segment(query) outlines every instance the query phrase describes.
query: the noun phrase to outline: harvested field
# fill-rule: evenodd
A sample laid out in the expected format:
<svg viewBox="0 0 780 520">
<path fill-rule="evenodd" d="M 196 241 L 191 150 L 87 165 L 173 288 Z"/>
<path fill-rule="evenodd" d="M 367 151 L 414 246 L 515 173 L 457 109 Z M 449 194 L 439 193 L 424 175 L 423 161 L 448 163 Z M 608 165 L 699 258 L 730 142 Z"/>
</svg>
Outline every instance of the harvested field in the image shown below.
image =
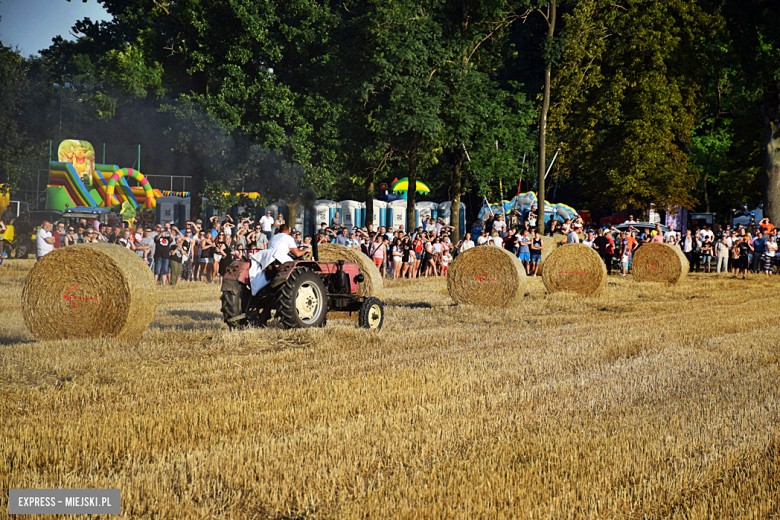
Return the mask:
<svg viewBox="0 0 780 520">
<path fill-rule="evenodd" d="M 487 309 L 452 303 L 442 278 L 385 282 L 386 324 L 380 333 L 358 329 L 350 319 L 330 319 L 326 328 L 302 331 L 272 329 L 229 332 L 220 320 L 217 285 L 187 284 L 160 289 L 156 318 L 138 342 L 104 338 L 36 342 L 25 328 L 20 305 L 23 280 L 33 261 L 9 261 L 0 268 L 0 516 L 7 516 L 8 487 L 120 488 L 125 517 L 186 518 L 605 518 L 776 518 L 780 513 L 780 331 L 772 298 L 780 279 L 755 276 L 746 281 L 692 274 L 681 285 L 639 284 L 629 278 L 610 277 L 600 295 L 588 299 L 566 292 L 546 294 L 540 277 L 528 279 L 528 294 L 517 307 Z"/>
</svg>

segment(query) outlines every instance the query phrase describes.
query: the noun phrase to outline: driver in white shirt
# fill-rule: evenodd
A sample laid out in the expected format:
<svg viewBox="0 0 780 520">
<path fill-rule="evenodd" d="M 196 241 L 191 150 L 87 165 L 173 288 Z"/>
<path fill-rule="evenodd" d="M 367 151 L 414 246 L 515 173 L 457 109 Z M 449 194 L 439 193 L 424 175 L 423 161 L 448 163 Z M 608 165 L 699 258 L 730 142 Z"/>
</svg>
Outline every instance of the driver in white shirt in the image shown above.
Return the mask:
<svg viewBox="0 0 780 520">
<path fill-rule="evenodd" d="M 282 264 L 292 260 L 292 257 L 298 258 L 304 255 L 309 249 L 298 247 L 294 239 L 291 235 L 291 231 L 289 225 L 283 224 L 277 234 L 272 237 L 266 250 L 259 251 L 251 256 L 251 263 L 249 275 L 253 296 L 268 283 L 263 270 L 276 261 Z"/>
</svg>

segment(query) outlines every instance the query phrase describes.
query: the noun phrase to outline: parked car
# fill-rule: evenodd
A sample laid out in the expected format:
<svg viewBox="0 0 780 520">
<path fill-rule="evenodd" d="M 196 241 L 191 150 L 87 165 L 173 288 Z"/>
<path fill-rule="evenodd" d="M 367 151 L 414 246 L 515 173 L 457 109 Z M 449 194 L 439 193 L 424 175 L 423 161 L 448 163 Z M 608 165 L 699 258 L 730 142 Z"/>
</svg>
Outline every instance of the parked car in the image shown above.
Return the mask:
<svg viewBox="0 0 780 520">
<path fill-rule="evenodd" d="M 629 226 L 633 226 L 634 229 L 637 230 L 637 234 L 644 232 L 649 234 L 651 231 L 655 230 L 657 224 L 648 222 L 639 222 L 635 223 L 630 223 L 632 224 L 625 223 L 614 226 L 619 231 L 628 231 Z M 664 234 L 669 232 L 670 230 L 668 227 L 661 225 L 659 226 Z"/>
</svg>

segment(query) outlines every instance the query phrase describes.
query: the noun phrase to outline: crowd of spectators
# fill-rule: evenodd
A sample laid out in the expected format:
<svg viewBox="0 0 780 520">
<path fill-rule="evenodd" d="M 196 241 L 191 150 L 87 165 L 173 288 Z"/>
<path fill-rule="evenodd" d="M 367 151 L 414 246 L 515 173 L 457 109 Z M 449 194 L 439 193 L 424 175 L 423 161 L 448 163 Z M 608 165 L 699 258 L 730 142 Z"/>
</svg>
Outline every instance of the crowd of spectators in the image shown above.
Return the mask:
<svg viewBox="0 0 780 520">
<path fill-rule="evenodd" d="M 663 242 L 680 248 L 689 262 L 691 272 L 726 273 L 745 278 L 748 271 L 770 275 L 780 266 L 777 231 L 766 217 L 755 225 L 695 226 L 684 233 L 663 229 L 659 223 L 652 226 L 637 222 L 631 214 L 620 230 L 613 225 L 602 227 L 584 224 L 581 218 L 550 221 L 546 235 L 553 237 L 564 237 L 557 240 L 561 243 L 582 243 L 595 249 L 605 262 L 609 274 L 617 270 L 623 277 L 630 272 L 633 253 L 643 244 L 653 242 Z M 523 218 L 521 212 L 513 212 L 509 215 L 492 215 L 485 220 L 476 222 L 473 229 L 477 245 L 491 245 L 503 247 L 517 255 L 523 262 L 529 275 L 535 276 L 541 259 L 542 237 L 530 224 L 536 217 L 532 214 Z M 467 233 L 463 240 L 471 238 Z"/>
<path fill-rule="evenodd" d="M 36 245 L 38 258 L 55 249 L 81 243 L 103 242 L 114 243 L 132 250 L 149 265 L 159 285 L 175 285 L 180 281 L 201 281 L 218 284 L 232 260 L 248 260 L 252 253 L 266 248 L 270 239 L 286 222 L 280 213 L 276 218 L 269 211 L 257 220 L 242 218 L 236 221 L 227 214 L 222 220 L 213 216 L 204 227 L 202 220 L 188 221 L 181 230 L 170 221 L 134 230 L 84 221 L 67 227 L 62 223 L 44 222 L 38 233 Z M 473 247 L 501 247 L 516 255 L 522 262 L 529 276 L 537 276 L 545 241 L 536 228 L 536 214 L 513 211 L 506 215 L 491 215 L 485 220 L 480 220 L 454 244 L 451 235 L 453 228 L 440 219 L 424 218 L 423 225 L 407 233 L 403 227 L 342 226 L 337 212 L 330 223 L 322 222 L 314 238 L 317 244 L 331 243 L 355 249 L 372 259 L 384 278 L 409 278 L 446 276 L 450 264 L 458 254 Z M 550 221 L 546 233 L 560 243 L 582 243 L 595 249 L 605 262 L 610 275 L 614 270 L 624 276 L 630 272 L 633 254 L 643 243 L 664 242 L 679 247 L 688 259 L 692 272 L 725 273 L 746 277 L 747 271 L 769 275 L 780 265 L 777 231 L 767 218 L 754 226 L 705 226 L 686 230 L 686 234 L 641 225 L 631 215 L 620 231 L 613 225 L 601 227 L 586 224 L 579 218 Z M 302 235 L 298 229 L 290 233 L 299 248 L 312 248 L 312 237 Z"/>
</svg>

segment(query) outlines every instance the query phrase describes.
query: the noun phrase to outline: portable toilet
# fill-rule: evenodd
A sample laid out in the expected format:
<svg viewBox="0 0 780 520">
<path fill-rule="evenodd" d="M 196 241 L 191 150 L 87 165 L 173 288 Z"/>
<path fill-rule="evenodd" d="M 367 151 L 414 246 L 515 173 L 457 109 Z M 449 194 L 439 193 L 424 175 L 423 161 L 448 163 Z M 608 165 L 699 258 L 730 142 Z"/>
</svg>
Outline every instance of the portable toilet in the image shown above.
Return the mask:
<svg viewBox="0 0 780 520">
<path fill-rule="evenodd" d="M 180 229 L 182 229 L 186 222 L 191 220 L 191 197 L 186 197 L 181 199 L 181 201 L 178 206 L 179 219 L 181 223 Z"/>
<path fill-rule="evenodd" d="M 361 203 L 353 200 L 347 200 L 339 202 L 339 205 L 341 209 L 340 216 L 342 226 L 351 228 L 360 224 L 358 223 L 360 216 Z"/>
<path fill-rule="evenodd" d="M 301 232 L 303 236 L 305 216 L 304 212 L 305 212 L 305 205 L 301 203 L 296 206 L 296 212 L 295 221 L 293 226 L 296 230 Z M 289 215 L 289 206 L 288 208 L 288 217 Z"/>
<path fill-rule="evenodd" d="M 315 224 L 315 229 L 320 230 L 320 224 L 324 222 L 328 227 L 338 207 L 337 203 L 333 201 L 325 199 L 319 199 L 321 200 L 316 200 L 314 206 L 316 215 Z"/>
<path fill-rule="evenodd" d="M 406 213 L 407 201 L 402 199 L 398 199 L 387 203 L 386 212 L 386 220 L 384 225 L 387 227 L 393 227 L 394 229 L 398 229 L 400 225 L 404 225 L 404 229 L 406 230 Z"/>
<path fill-rule="evenodd" d="M 424 201 L 415 203 L 415 217 L 416 225 L 425 227 L 422 223 L 424 219 L 432 218 L 436 219 L 438 215 L 438 211 L 439 205 L 436 203 L 428 201 Z"/>
<path fill-rule="evenodd" d="M 183 199 L 181 197 L 171 196 L 164 196 L 156 199 L 156 205 L 155 210 L 156 222 L 161 224 L 167 222 L 173 222 L 177 227 L 181 227 L 181 223 L 177 222 L 177 205 L 180 204 Z"/>
<path fill-rule="evenodd" d="M 446 224 L 453 225 L 452 210 L 451 212 L 452 202 L 450 201 L 439 204 L 439 216 L 442 217 Z M 465 219 L 466 205 L 461 202 L 460 205 L 459 217 L 458 221 L 461 234 L 465 233 Z"/>
<path fill-rule="evenodd" d="M 387 202 L 381 201 L 374 199 L 373 202 L 373 218 L 371 222 L 367 222 L 365 217 L 366 213 L 366 209 L 363 210 L 363 221 L 366 226 L 370 223 L 372 223 L 374 227 L 374 230 L 377 230 L 379 226 L 386 226 L 386 220 Z"/>
</svg>

